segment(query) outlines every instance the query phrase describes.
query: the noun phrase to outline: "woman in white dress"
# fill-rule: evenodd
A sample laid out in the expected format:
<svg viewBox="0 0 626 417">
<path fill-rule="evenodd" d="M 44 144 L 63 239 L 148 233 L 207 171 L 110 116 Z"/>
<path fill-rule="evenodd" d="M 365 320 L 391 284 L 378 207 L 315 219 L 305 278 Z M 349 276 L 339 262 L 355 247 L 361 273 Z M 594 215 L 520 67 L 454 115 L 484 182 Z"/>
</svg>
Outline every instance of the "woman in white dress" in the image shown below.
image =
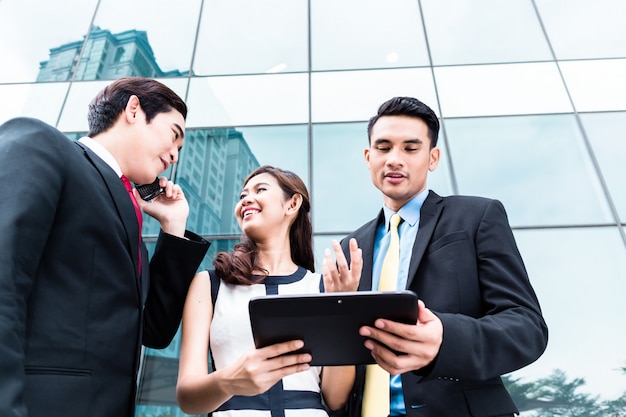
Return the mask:
<svg viewBox="0 0 626 417">
<path fill-rule="evenodd" d="M 342 414 L 354 381 L 355 366 L 310 367 L 311 354 L 292 352 L 302 347 L 302 341 L 295 340 L 255 349 L 249 323 L 248 302 L 252 297 L 268 294 L 295 294 L 344 291 L 353 291 L 357 289 L 361 271 L 361 250 L 351 241 L 351 265 L 347 264 L 338 242 L 332 242 L 337 264 L 328 249 L 324 256 L 323 277 L 314 271 L 309 195 L 305 185 L 296 174 L 270 166 L 261 166 L 246 178 L 234 214 L 244 235 L 231 253 L 220 252 L 213 263 L 215 270 L 198 272 L 190 287 L 183 315 L 182 339 L 177 387 L 177 399 L 182 411 L 191 414 L 211 413 L 216 417 L 252 416 L 257 417 L 323 417 Z M 209 354 L 215 370 L 209 373 Z"/>
</svg>

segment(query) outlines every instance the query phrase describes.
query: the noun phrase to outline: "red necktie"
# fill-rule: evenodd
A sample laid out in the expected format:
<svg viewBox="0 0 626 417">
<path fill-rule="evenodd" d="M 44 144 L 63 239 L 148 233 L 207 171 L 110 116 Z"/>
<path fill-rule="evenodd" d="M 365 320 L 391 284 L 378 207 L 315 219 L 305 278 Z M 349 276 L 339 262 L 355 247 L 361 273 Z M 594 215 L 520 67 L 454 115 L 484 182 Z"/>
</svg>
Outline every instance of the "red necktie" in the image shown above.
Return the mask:
<svg viewBox="0 0 626 417">
<path fill-rule="evenodd" d="M 138 272 L 141 276 L 142 261 L 141 256 L 141 246 L 140 241 L 141 243 L 142 217 L 142 213 L 137 201 L 132 191 L 132 187 L 130 182 L 126 176 L 122 174 L 121 179 L 125 187 L 129 194 L 134 207 L 137 220 L 139 228 L 138 249 Z"/>
</svg>

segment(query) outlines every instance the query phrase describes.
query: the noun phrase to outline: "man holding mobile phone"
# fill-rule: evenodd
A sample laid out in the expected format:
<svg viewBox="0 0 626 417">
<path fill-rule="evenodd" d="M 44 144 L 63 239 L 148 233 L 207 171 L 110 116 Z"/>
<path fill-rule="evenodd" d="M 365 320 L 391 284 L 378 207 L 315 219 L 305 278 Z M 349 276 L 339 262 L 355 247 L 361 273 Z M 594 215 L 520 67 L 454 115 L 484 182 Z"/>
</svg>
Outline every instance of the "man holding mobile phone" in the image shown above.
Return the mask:
<svg viewBox="0 0 626 417">
<path fill-rule="evenodd" d="M 13 119 L 0 126 L 0 182 L 4 196 L 0 201 L 0 361 L 0 415 L 84 417 L 134 416 L 136 384 L 142 345 L 155 348 L 166 348 L 177 331 L 188 286 L 208 249 L 208 242 L 185 229 L 189 208 L 182 189 L 164 177 L 159 179 L 163 192 L 149 204 L 141 199 L 129 183 L 149 183 L 178 159 L 178 153 L 183 144 L 187 106 L 172 90 L 155 80 L 143 78 L 122 78 L 105 87 L 89 105 L 89 134 L 79 141 L 72 141 L 56 129 L 36 119 L 24 118 Z M 151 260 L 142 241 L 139 209 L 158 220 L 162 228 Z"/>
</svg>

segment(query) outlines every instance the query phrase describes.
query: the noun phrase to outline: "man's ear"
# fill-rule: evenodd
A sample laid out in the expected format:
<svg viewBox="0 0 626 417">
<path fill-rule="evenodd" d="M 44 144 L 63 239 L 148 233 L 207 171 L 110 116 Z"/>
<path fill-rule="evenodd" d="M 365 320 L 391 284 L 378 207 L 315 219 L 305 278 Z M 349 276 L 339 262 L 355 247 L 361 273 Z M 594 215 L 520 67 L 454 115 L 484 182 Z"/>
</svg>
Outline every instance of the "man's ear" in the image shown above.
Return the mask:
<svg viewBox="0 0 626 417">
<path fill-rule="evenodd" d="M 297 193 L 296 193 L 289 199 L 288 203 L 287 212 L 288 214 L 297 213 L 301 206 L 303 201 L 303 198 L 301 194 Z"/>
<path fill-rule="evenodd" d="M 137 117 L 137 113 L 141 110 L 140 101 L 136 95 L 130 95 L 129 99 L 125 108 L 124 113 L 126 120 L 130 123 L 134 123 Z"/>
<path fill-rule="evenodd" d="M 430 150 L 429 164 L 428 168 L 430 172 L 434 171 L 438 165 L 438 164 L 440 157 L 440 149 L 437 147 L 435 147 Z"/>
</svg>

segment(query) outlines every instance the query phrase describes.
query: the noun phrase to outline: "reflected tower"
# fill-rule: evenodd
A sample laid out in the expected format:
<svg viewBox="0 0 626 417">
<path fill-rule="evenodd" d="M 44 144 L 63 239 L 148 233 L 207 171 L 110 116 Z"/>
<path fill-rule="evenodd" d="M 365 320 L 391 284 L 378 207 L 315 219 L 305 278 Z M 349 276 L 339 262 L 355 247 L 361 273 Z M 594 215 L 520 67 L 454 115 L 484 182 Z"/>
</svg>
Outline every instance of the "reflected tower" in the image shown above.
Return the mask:
<svg viewBox="0 0 626 417">
<path fill-rule="evenodd" d="M 166 72 L 162 71 L 157 63 L 145 31 L 129 30 L 114 34 L 107 30 L 94 25 L 88 37 L 84 37 L 82 41 L 72 42 L 50 49 L 48 61 L 41 61 L 37 82 L 56 81 L 83 80 L 115 79 L 123 76 L 162 77 L 168 77 L 185 75 L 189 73 L 176 70 Z"/>
</svg>

